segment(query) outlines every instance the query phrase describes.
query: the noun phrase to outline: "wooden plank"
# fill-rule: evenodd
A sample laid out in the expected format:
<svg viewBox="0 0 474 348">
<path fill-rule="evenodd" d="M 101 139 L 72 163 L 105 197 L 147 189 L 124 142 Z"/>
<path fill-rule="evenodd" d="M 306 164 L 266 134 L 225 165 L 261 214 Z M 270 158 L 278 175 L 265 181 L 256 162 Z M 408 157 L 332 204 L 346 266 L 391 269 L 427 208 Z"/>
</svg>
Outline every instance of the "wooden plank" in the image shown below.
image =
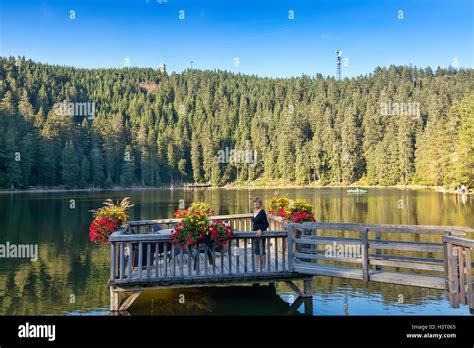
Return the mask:
<svg viewBox="0 0 474 348">
<path fill-rule="evenodd" d="M 150 268 L 151 260 L 151 244 L 149 243 L 147 243 L 147 274 L 147 278 L 150 278 L 150 272 L 151 266 Z"/>
<path fill-rule="evenodd" d="M 216 274 L 216 249 L 215 245 L 213 245 L 212 252 L 212 270 L 213 274 Z"/>
<path fill-rule="evenodd" d="M 364 230 L 366 231 L 361 231 L 361 235 L 362 261 L 362 272 L 363 280 L 368 282 L 370 277 L 369 272 L 369 266 L 368 249 L 369 245 L 368 240 L 368 230 Z"/>
<path fill-rule="evenodd" d="M 464 271 L 465 267 L 464 266 L 464 257 L 463 248 L 462 246 L 458 246 L 459 268 L 459 276 L 460 296 L 460 300 L 461 304 L 466 304 L 465 279 L 465 276 Z"/>
<path fill-rule="evenodd" d="M 311 254 L 298 252 L 294 254 L 295 259 L 296 258 L 308 259 L 315 260 L 321 260 L 332 261 L 343 262 L 358 263 L 362 263 L 362 258 L 351 258 L 331 257 L 327 257 L 323 255 Z"/>
<path fill-rule="evenodd" d="M 191 275 L 192 273 L 192 252 L 190 247 L 188 247 L 188 275 Z"/>
<path fill-rule="evenodd" d="M 205 274 L 207 277 L 208 273 L 208 247 L 206 244 L 204 247 L 204 252 L 205 256 L 204 254 Z"/>
<path fill-rule="evenodd" d="M 279 257 L 278 250 L 278 243 L 282 240 L 280 239 L 275 238 L 275 247 L 274 251 L 275 255 L 275 269 L 277 272 L 279 268 L 279 264 L 278 255 Z"/>
<path fill-rule="evenodd" d="M 127 298 L 121 306 L 120 305 L 119 311 L 127 311 L 128 309 L 131 305 L 138 297 L 138 296 L 143 292 L 139 290 L 137 291 L 133 291 L 131 295 Z"/>
<path fill-rule="evenodd" d="M 115 243 L 112 243 L 111 246 L 111 262 L 110 275 L 110 279 L 115 279 Z"/>
<path fill-rule="evenodd" d="M 354 279 L 363 280 L 362 273 L 360 268 L 346 267 L 338 266 L 334 265 L 320 264 L 301 262 L 294 262 L 294 271 L 299 272 L 305 274 L 318 275 L 329 276 L 333 277 Z"/>
<path fill-rule="evenodd" d="M 253 248 L 253 243 L 254 243 L 252 240 L 251 249 L 251 254 L 252 260 L 251 258 L 252 268 L 251 272 L 255 273 L 256 272 L 255 265 L 255 254 Z"/>
<path fill-rule="evenodd" d="M 141 279 L 142 266 L 143 260 L 143 250 L 142 243 L 141 241 L 138 245 L 139 249 L 138 254 L 138 278 Z"/>
<path fill-rule="evenodd" d="M 359 245 L 361 244 L 360 240 L 356 239 L 345 238 L 323 237 L 314 237 L 312 238 L 302 238 L 294 239 L 294 243 L 300 245 L 308 244 L 312 245 L 325 244 L 323 245 L 330 244 L 334 244 L 334 243 L 342 245 Z"/>
<path fill-rule="evenodd" d="M 199 275 L 200 273 L 200 248 L 201 246 L 199 242 L 196 248 L 195 262 L 196 274 Z"/>
<path fill-rule="evenodd" d="M 271 271 L 271 239 L 269 238 L 265 238 L 263 242 L 263 244 L 266 244 L 266 267 L 267 271 Z"/>
<path fill-rule="evenodd" d="M 294 284 L 294 282 L 290 280 L 284 282 L 300 297 L 304 297 L 304 295 L 303 291 L 300 290 L 296 284 Z"/>
<path fill-rule="evenodd" d="M 312 297 L 313 293 L 312 292 L 312 278 L 308 278 L 303 280 L 304 288 L 304 296 L 307 297 Z"/>
<path fill-rule="evenodd" d="M 293 242 L 293 225 L 288 225 L 287 230 L 288 253 L 288 270 L 291 272 L 293 272 L 293 247 L 294 243 Z"/>
<path fill-rule="evenodd" d="M 440 272 L 444 272 L 444 265 L 425 264 L 421 263 L 402 262 L 398 261 L 382 260 L 370 259 L 370 263 L 371 265 L 392 267 L 405 268 L 421 270 L 435 271 Z"/>
<path fill-rule="evenodd" d="M 447 234 L 456 235 L 467 235 L 465 234 L 474 232 L 473 228 L 462 226 L 442 226 L 420 225 L 405 225 L 383 224 L 368 224 L 346 223 L 315 222 L 306 222 L 302 224 L 304 228 L 318 229 L 323 230 L 359 231 L 367 230 L 374 231 L 398 233 L 432 234 L 447 235 Z"/>
<path fill-rule="evenodd" d="M 453 253 L 452 244 L 448 243 L 446 243 L 447 253 L 447 262 L 448 270 L 447 274 L 448 278 L 448 293 L 451 304 L 453 303 L 455 294 L 454 284 L 453 273 L 453 268 L 452 264 L 453 262 L 453 258 L 452 251 Z"/>
<path fill-rule="evenodd" d="M 377 241 L 381 241 L 382 237 L 381 239 L 381 231 L 376 231 L 375 234 L 375 240 Z M 376 249 L 375 252 L 376 255 L 378 256 L 382 253 L 380 249 Z M 378 264 L 376 267 L 377 270 L 380 270 L 381 268 Z"/>
<path fill-rule="evenodd" d="M 170 236 L 163 234 L 135 234 L 119 235 L 115 235 L 116 231 L 114 234 L 109 237 L 109 241 L 114 242 L 149 242 L 166 241 L 170 242 Z M 230 239 L 247 238 L 256 238 L 255 232 L 250 232 L 234 231 L 234 235 Z M 286 236 L 287 231 L 266 231 L 265 234 L 266 237 L 282 237 Z"/>
<path fill-rule="evenodd" d="M 114 261 L 115 263 L 115 272 L 114 277 L 119 277 L 120 260 L 120 256 L 119 245 L 121 243 L 114 243 L 115 253 L 115 257 Z"/>
<path fill-rule="evenodd" d="M 247 243 L 248 241 L 245 237 L 244 242 L 244 273 L 247 273 L 248 269 L 247 254 Z"/>
<path fill-rule="evenodd" d="M 444 260 L 443 264 L 444 266 L 445 284 L 445 291 L 449 292 L 449 281 L 448 274 L 449 276 L 448 253 L 448 246 L 446 242 L 443 242 L 443 252 Z"/>
<path fill-rule="evenodd" d="M 110 310 L 112 311 L 116 311 L 119 309 L 121 298 L 120 292 L 117 291 L 112 287 L 109 288 L 110 292 Z"/>
<path fill-rule="evenodd" d="M 180 222 L 183 219 L 179 218 L 169 218 L 167 219 L 161 219 L 143 220 L 129 221 L 126 225 L 127 228 L 134 227 L 143 226 L 157 224 L 167 224 Z M 251 213 L 242 213 L 244 214 L 221 215 L 210 216 L 208 220 L 215 221 L 234 220 L 244 218 L 252 217 L 254 215 Z"/>
<path fill-rule="evenodd" d="M 272 272 L 271 273 L 263 272 L 262 273 L 248 274 L 241 273 L 238 275 L 234 273 L 233 275 L 228 274 L 205 277 L 203 275 L 199 276 L 195 275 L 191 277 L 181 278 L 176 278 L 174 277 L 151 279 L 145 281 L 134 278 L 130 283 L 127 279 L 120 280 L 116 279 L 116 286 L 119 287 L 123 285 L 124 291 L 129 291 L 139 289 L 179 288 L 190 287 L 224 286 L 232 284 L 266 282 L 276 282 L 291 279 L 301 280 L 307 277 L 309 275 L 298 274 L 287 272 L 282 272 L 278 273 Z"/>
<path fill-rule="evenodd" d="M 129 253 L 128 258 L 127 274 L 127 278 L 130 279 L 132 274 L 133 260 L 133 245 L 132 243 L 128 243 L 128 251 L 129 249 L 128 255 Z"/>
<path fill-rule="evenodd" d="M 159 243 L 155 243 L 155 277 L 158 277 L 159 275 Z"/>
<path fill-rule="evenodd" d="M 425 258 L 419 257 L 415 257 L 399 255 L 378 255 L 369 253 L 369 258 L 396 260 L 400 260 L 409 262 L 422 263 L 438 264 L 441 265 L 443 264 L 445 259 Z"/>
<path fill-rule="evenodd" d="M 472 249 L 474 248 L 474 240 L 463 238 L 448 236 L 443 236 L 443 242 L 448 243 L 452 243 L 450 244 L 461 246 Z"/>
<path fill-rule="evenodd" d="M 447 243 L 448 249 L 448 265 L 449 269 L 448 273 L 449 281 L 449 293 L 451 305 L 455 308 L 459 307 L 458 277 L 457 274 L 457 258 L 454 254 L 455 247 L 451 243 Z"/>
<path fill-rule="evenodd" d="M 313 229 L 315 230 L 309 230 L 310 239 L 311 238 L 318 238 L 318 229 Z M 318 245 L 310 245 L 309 247 L 313 250 L 317 252 L 318 250 Z M 314 236 L 311 236 L 311 231 L 315 231 L 313 232 Z M 320 261 L 316 260 L 315 259 L 315 263 L 317 263 Z M 303 249 L 303 246 L 302 247 Z"/>
<path fill-rule="evenodd" d="M 237 251 L 235 256 L 236 262 L 236 272 L 239 273 L 240 273 L 239 257 L 240 249 L 240 240 L 238 239 L 235 240 L 236 246 L 236 251 Z M 229 247 L 230 245 L 231 241 L 230 243 L 229 241 Z"/>
<path fill-rule="evenodd" d="M 444 282 L 443 277 L 397 272 L 380 270 L 382 271 L 371 270 L 370 273 L 370 281 L 402 285 L 406 285 L 420 287 L 424 287 L 436 289 L 444 289 Z M 356 279 L 363 280 L 362 274 L 360 268 L 344 267 L 332 265 L 308 263 L 295 263 L 295 270 L 303 273 L 315 275 L 328 276 L 342 278 Z"/>
<path fill-rule="evenodd" d="M 407 251 L 429 252 L 438 253 L 443 253 L 443 245 L 436 243 L 411 242 L 399 241 L 389 241 L 386 240 L 378 242 L 369 242 L 369 248 L 384 249 L 396 250 Z"/>
<path fill-rule="evenodd" d="M 124 278 L 125 257 L 124 252 L 124 243 L 120 243 L 119 246 L 119 269 L 119 278 L 122 279 Z"/>
<path fill-rule="evenodd" d="M 167 277 L 168 275 L 168 244 L 166 243 L 164 243 L 164 277 Z"/>
<path fill-rule="evenodd" d="M 175 248 L 175 244 L 172 244 L 171 250 L 172 264 L 172 274 L 174 278 L 176 275 L 176 261 Z"/>
<path fill-rule="evenodd" d="M 371 272 L 370 279 L 371 281 L 394 284 L 402 285 L 406 285 L 418 287 L 422 287 L 436 289 L 444 289 L 444 278 L 441 276 L 433 276 L 418 274 L 384 271 L 375 271 Z"/>
<path fill-rule="evenodd" d="M 286 249 L 288 241 L 289 240 L 282 239 L 282 268 L 283 272 L 285 270 L 286 262 L 287 252 L 286 254 Z M 288 256 L 289 258 L 289 255 Z"/>
<path fill-rule="evenodd" d="M 184 276 L 184 257 L 183 246 L 181 246 L 179 247 L 180 251 L 180 275 L 183 276 Z"/>
<path fill-rule="evenodd" d="M 471 250 L 468 248 L 465 249 L 466 271 L 467 293 L 467 300 L 468 304 L 471 309 L 474 308 L 474 297 L 473 288 L 472 273 L 471 260 L 472 262 L 471 255 Z"/>
<path fill-rule="evenodd" d="M 228 262 L 229 272 L 231 275 L 232 271 L 232 240 L 229 240 L 228 257 Z"/>
<path fill-rule="evenodd" d="M 221 250 L 220 256 L 221 270 L 221 274 L 224 274 L 224 255 L 225 253 Z"/>
</svg>

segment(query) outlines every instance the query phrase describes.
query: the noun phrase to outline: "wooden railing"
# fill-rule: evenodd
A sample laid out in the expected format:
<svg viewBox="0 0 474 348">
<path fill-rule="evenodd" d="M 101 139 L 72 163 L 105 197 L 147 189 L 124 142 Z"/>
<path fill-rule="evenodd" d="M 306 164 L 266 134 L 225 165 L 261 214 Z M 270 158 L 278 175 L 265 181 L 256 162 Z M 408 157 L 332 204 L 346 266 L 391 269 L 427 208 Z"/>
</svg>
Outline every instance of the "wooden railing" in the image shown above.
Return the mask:
<svg viewBox="0 0 474 348">
<path fill-rule="evenodd" d="M 169 229 L 182 219 L 176 218 L 172 218 L 170 219 L 142 220 L 140 221 L 130 221 L 125 225 L 123 230 L 124 234 L 141 234 L 154 233 L 153 227 L 158 225 L 159 229 Z M 223 221 L 229 224 L 234 230 L 245 231 L 250 231 L 252 227 L 252 223 L 251 221 L 253 214 L 249 213 L 247 214 L 221 215 L 215 216 L 210 216 L 209 219 L 211 221 Z"/>
<path fill-rule="evenodd" d="M 114 285 L 153 282 L 168 282 L 197 281 L 201 280 L 209 282 L 230 279 L 237 277 L 251 278 L 257 275 L 260 279 L 265 276 L 274 277 L 284 273 L 288 275 L 287 231 L 266 231 L 264 237 L 256 238 L 255 232 L 241 231 L 243 229 L 251 230 L 251 220 L 252 214 L 241 214 L 237 215 L 210 216 L 211 220 L 228 222 L 235 229 L 234 235 L 226 246 L 220 247 L 207 243 L 203 243 L 191 248 L 183 247 L 171 242 L 169 235 L 161 235 L 159 230 L 154 231 L 153 226 L 159 225 L 160 229 L 168 228 L 181 219 L 166 219 L 130 222 L 122 229 L 112 234 L 109 239 L 111 243 L 111 270 L 109 283 Z M 266 249 L 265 255 L 256 255 L 254 251 L 258 244 L 260 250 Z"/>
<path fill-rule="evenodd" d="M 287 222 L 284 221 L 280 216 L 276 216 L 269 214 L 267 214 L 267 217 L 270 225 L 269 230 L 275 230 L 273 231 L 280 230 L 286 230 Z"/>
<path fill-rule="evenodd" d="M 471 309 L 474 308 L 474 300 L 472 270 L 472 251 L 474 247 L 474 240 L 467 239 L 448 236 L 443 237 L 445 260 L 445 270 L 447 289 L 451 305 L 456 308 L 461 304 L 467 304 Z"/>
<path fill-rule="evenodd" d="M 412 241 L 391 240 L 384 238 L 386 233 L 409 233 L 417 235 L 426 234 L 443 236 L 448 235 L 463 235 L 467 232 L 474 232 L 471 228 L 463 227 L 404 225 L 348 224 L 342 223 L 316 223 L 291 224 L 287 225 L 289 232 L 293 231 L 289 236 L 290 270 L 303 273 L 336 276 L 358 279 L 395 283 L 445 289 L 444 278 L 440 275 L 433 277 L 433 273 L 444 273 L 443 258 L 425 257 L 417 257 L 405 255 L 395 255 L 389 251 L 417 253 L 443 254 L 443 244 Z M 351 231 L 359 234 L 359 238 L 349 238 L 317 235 L 322 231 Z M 337 254 L 337 248 L 335 254 L 327 255 L 327 247 L 342 247 L 345 252 L 342 257 Z M 400 269 L 408 269 L 413 271 L 417 274 L 400 272 Z M 384 272 L 386 267 L 396 271 L 390 272 Z M 356 265 L 351 268 L 344 266 L 348 264 Z M 324 244 L 325 250 L 317 247 Z M 427 277 L 422 275 L 428 271 Z M 347 250 L 351 255 L 347 256 Z"/>
</svg>

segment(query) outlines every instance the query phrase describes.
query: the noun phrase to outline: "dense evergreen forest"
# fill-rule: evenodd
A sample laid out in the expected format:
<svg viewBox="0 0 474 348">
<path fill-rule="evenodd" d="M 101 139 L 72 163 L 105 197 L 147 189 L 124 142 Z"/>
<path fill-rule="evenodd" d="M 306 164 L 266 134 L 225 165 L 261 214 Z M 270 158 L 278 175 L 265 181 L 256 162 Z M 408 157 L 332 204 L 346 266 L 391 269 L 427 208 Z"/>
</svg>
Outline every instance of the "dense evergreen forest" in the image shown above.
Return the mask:
<svg viewBox="0 0 474 348">
<path fill-rule="evenodd" d="M 267 182 L 278 180 L 300 184 L 318 182 L 323 185 L 359 182 L 385 185 L 410 184 L 455 186 L 465 184 L 472 187 L 474 182 L 474 70 L 437 69 L 396 66 L 377 68 L 369 75 L 339 81 L 319 75 L 284 79 L 272 79 L 220 71 L 187 70 L 179 74 L 144 68 L 86 69 L 40 64 L 24 58 L 2 57 L 0 61 L 0 188 L 26 188 L 30 186 L 62 186 L 69 188 L 124 186 L 157 186 L 176 180 L 204 182 L 219 184 L 260 180 Z M 257 155 L 252 162 L 219 160 L 219 152 L 226 149 L 250 150 Z M 94 116 L 61 113 L 57 103 L 64 105 L 87 103 L 93 104 Z M 407 105 L 416 106 L 417 113 L 396 111 L 398 105 L 400 111 Z"/>
</svg>

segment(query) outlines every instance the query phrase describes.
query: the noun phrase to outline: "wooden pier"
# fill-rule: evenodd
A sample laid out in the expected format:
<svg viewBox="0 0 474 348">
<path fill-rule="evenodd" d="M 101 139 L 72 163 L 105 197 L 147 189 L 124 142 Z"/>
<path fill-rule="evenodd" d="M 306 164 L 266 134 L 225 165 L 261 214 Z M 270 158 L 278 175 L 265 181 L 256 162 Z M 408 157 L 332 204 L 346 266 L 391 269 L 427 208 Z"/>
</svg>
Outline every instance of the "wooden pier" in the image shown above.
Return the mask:
<svg viewBox="0 0 474 348">
<path fill-rule="evenodd" d="M 474 229 L 466 227 L 452 226 L 390 225 L 331 223 L 284 224 L 278 217 L 269 217 L 270 227 L 258 241 L 266 246 L 266 254 L 257 261 L 258 256 L 252 252 L 252 240 L 256 238 L 255 233 L 251 231 L 251 214 L 212 216 L 211 220 L 224 221 L 230 224 L 234 230 L 234 235 L 225 249 L 203 243 L 193 249 L 185 249 L 171 243 L 169 234 L 161 234 L 159 229 L 168 229 L 180 219 L 166 219 L 130 222 L 122 229 L 111 235 L 110 307 L 112 311 L 126 311 L 141 292 L 148 289 L 220 286 L 243 283 L 271 283 L 283 281 L 301 298 L 312 296 L 311 280 L 313 276 L 327 276 L 448 290 L 452 305 L 467 304 L 473 309 L 471 253 L 474 241 L 462 237 Z M 423 236 L 439 236 L 439 243 L 425 242 Z M 407 241 L 399 238 L 406 235 L 412 236 L 415 241 Z M 301 290 L 296 283 L 300 280 L 304 282 Z"/>
</svg>

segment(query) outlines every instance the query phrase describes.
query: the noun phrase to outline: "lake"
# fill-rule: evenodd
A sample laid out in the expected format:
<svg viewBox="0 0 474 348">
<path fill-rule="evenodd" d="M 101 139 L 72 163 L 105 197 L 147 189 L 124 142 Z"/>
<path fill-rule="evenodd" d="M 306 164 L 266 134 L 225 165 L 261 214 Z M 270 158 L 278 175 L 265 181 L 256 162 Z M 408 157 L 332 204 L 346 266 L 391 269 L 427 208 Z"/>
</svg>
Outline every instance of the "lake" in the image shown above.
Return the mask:
<svg viewBox="0 0 474 348">
<path fill-rule="evenodd" d="M 152 219 L 173 217 L 182 199 L 187 205 L 193 201 L 206 201 L 221 215 L 251 212 L 251 198 L 259 196 L 268 203 L 274 189 L 225 189 L 157 190 L 29 193 L 0 194 L 0 243 L 38 244 L 38 260 L 4 258 L 0 259 L 0 315 L 64 314 L 69 315 L 109 315 L 109 291 L 108 287 L 110 247 L 106 245 L 95 245 L 89 241 L 88 230 L 91 219 L 90 209 L 98 209 L 106 198 L 117 200 L 128 196 L 135 206 L 129 210 L 130 220 Z M 474 197 L 423 190 L 408 190 L 371 188 L 367 194 L 347 194 L 345 189 L 333 188 L 279 189 L 279 195 L 286 194 L 291 198 L 303 198 L 314 204 L 317 221 L 332 222 L 474 226 Z M 313 315 L 470 315 L 468 307 L 451 308 L 443 291 L 324 277 L 313 277 Z M 130 310 L 130 314 L 161 315 L 286 315 L 295 296 L 285 283 L 277 283 L 275 287 L 262 285 L 221 288 L 178 289 L 144 292 Z M 429 241 L 440 242 L 439 237 L 429 235 Z M 304 313 L 303 304 L 296 313 Z M 185 301 L 179 301 L 183 294 Z"/>
</svg>

